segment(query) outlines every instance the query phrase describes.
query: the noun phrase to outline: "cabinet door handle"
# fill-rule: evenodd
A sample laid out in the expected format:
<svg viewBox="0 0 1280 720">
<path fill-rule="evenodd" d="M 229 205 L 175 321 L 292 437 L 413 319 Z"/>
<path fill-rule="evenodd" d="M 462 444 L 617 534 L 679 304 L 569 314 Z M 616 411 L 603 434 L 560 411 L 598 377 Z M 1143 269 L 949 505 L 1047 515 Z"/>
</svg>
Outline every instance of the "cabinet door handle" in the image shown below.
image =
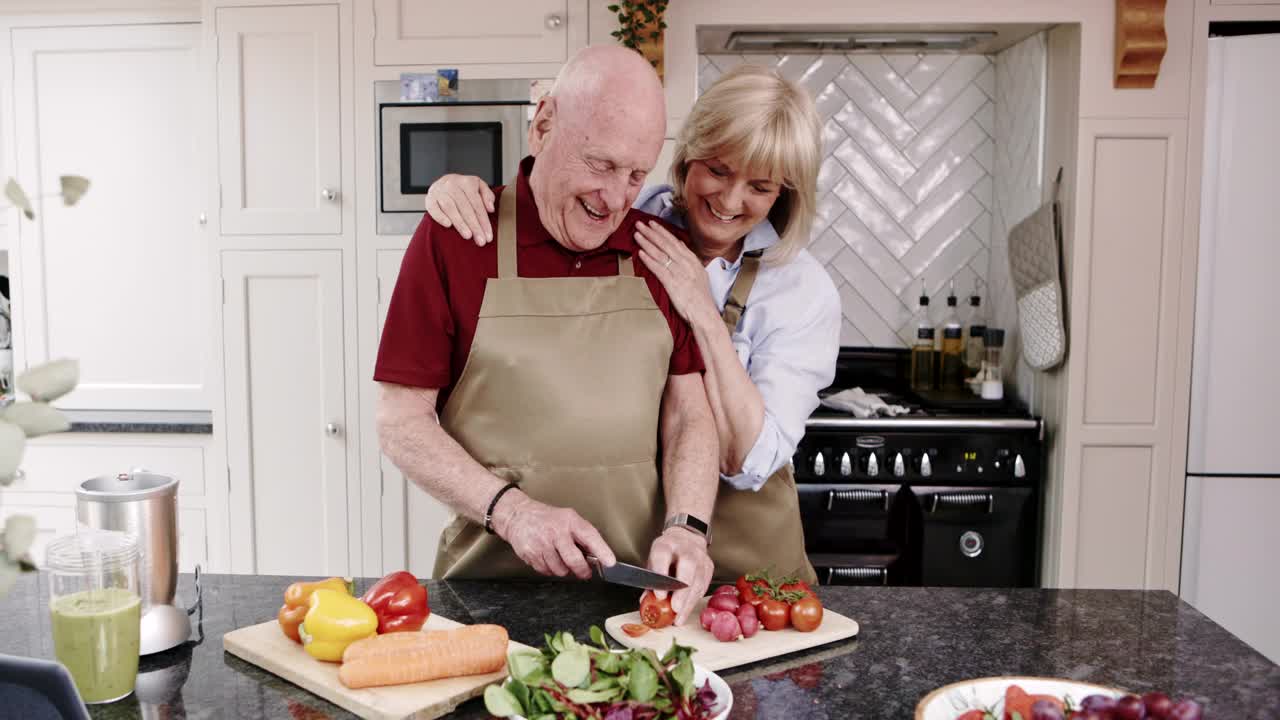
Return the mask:
<svg viewBox="0 0 1280 720">
<path fill-rule="evenodd" d="M 321 189 L 320 193 L 322 198 L 327 201 L 334 201 L 337 197 L 337 192 L 330 188 L 326 187 Z"/>
<path fill-rule="evenodd" d="M 325 427 L 325 433 L 329 436 L 333 437 L 337 437 L 341 432 L 341 427 L 336 423 L 328 423 Z"/>
<path fill-rule="evenodd" d="M 563 18 L 558 14 L 552 14 L 547 16 L 545 23 L 547 28 L 550 30 L 555 30 L 560 28 L 563 24 Z"/>
</svg>

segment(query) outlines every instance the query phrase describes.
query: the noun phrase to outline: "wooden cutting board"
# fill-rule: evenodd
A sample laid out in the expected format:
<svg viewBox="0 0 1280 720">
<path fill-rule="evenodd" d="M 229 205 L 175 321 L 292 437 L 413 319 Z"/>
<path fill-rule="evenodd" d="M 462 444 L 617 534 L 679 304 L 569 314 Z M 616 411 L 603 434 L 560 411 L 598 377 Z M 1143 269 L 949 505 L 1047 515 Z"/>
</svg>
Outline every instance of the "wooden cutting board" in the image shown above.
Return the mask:
<svg viewBox="0 0 1280 720">
<path fill-rule="evenodd" d="M 226 651 L 287 680 L 363 718 L 390 720 L 408 717 L 425 720 L 439 717 L 454 710 L 460 703 L 481 695 L 485 687 L 506 677 L 506 669 L 491 674 L 445 679 L 412 684 L 353 690 L 344 686 L 338 679 L 338 664 L 319 661 L 307 654 L 302 647 L 285 636 L 274 619 L 260 624 L 238 629 L 223 636 L 223 644 Z M 443 630 L 459 627 L 459 623 L 432 613 L 423 630 Z M 507 652 L 528 647 L 510 641 Z"/>
<path fill-rule="evenodd" d="M 660 655 L 668 650 L 673 640 L 682 645 L 697 648 L 693 658 L 694 662 L 710 670 L 717 671 L 856 637 L 860 628 L 856 621 L 825 608 L 821 626 L 810 632 L 800 632 L 792 628 L 780 631 L 767 631 L 762 628 L 753 638 L 741 638 L 733 642 L 720 642 L 708 631 L 703 629 L 697 620 L 710 597 L 702 599 L 688 622 L 682 627 L 673 626 L 657 630 L 652 630 L 637 637 L 630 637 L 622 629 L 623 623 L 641 624 L 638 611 L 611 617 L 606 620 L 606 631 L 619 643 L 632 648 L 649 647 Z"/>
</svg>

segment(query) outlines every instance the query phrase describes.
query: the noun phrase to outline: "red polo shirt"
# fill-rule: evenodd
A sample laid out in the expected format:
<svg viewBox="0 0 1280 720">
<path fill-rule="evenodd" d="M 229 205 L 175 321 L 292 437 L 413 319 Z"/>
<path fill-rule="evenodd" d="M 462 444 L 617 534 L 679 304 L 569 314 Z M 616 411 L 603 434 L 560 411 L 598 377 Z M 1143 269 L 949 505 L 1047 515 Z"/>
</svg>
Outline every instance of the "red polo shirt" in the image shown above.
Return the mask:
<svg viewBox="0 0 1280 720">
<path fill-rule="evenodd" d="M 497 241 L 478 248 L 473 240 L 464 240 L 454 229 L 439 226 L 425 214 L 405 253 L 384 324 L 374 374 L 375 381 L 441 390 L 436 408 L 442 409 L 463 369 L 473 341 L 487 279 L 497 277 Z M 601 247 L 586 253 L 571 252 L 554 240 L 541 224 L 528 181 L 534 158 L 523 159 L 517 181 L 517 275 L 531 278 L 616 276 L 618 255 L 633 255 L 636 275 L 644 279 L 656 304 L 666 318 L 674 340 L 669 366 L 671 376 L 703 371 L 704 367 L 689 325 L 677 314 L 664 288 L 638 257 L 633 226 L 654 217 L 633 209 Z M 687 239 L 683 230 L 664 223 L 664 227 L 682 240 Z M 496 236 L 498 221 L 496 212 L 489 215 Z M 500 196 L 501 188 L 494 188 L 494 194 Z"/>
</svg>

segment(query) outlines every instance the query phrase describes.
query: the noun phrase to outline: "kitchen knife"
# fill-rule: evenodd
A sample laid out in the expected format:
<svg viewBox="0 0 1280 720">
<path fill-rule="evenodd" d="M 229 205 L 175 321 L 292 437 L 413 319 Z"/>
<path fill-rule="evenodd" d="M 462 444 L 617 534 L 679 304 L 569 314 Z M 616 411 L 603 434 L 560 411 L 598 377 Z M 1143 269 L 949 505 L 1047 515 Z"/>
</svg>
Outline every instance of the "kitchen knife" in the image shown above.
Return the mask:
<svg viewBox="0 0 1280 720">
<path fill-rule="evenodd" d="M 639 588 L 663 590 L 678 590 L 687 587 L 685 583 L 673 577 L 630 564 L 618 562 L 611 566 L 604 566 L 594 555 L 586 554 L 585 557 L 603 580 L 612 583 Z"/>
</svg>

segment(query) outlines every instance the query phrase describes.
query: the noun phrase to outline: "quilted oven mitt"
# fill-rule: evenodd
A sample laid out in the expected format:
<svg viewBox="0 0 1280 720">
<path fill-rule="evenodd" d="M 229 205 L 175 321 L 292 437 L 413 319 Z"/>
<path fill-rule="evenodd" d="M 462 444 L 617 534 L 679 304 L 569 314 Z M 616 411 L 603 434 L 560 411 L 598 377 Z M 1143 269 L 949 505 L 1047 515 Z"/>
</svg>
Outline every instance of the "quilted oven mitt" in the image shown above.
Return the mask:
<svg viewBox="0 0 1280 720">
<path fill-rule="evenodd" d="M 1010 231 L 1008 257 L 1017 300 L 1018 324 L 1022 356 L 1028 365 L 1037 370 L 1046 370 L 1061 363 L 1066 353 L 1067 339 L 1064 324 L 1064 297 L 1061 284 L 1060 257 L 1061 230 L 1059 217 L 1060 207 L 1055 199 L 1039 208 Z"/>
</svg>

